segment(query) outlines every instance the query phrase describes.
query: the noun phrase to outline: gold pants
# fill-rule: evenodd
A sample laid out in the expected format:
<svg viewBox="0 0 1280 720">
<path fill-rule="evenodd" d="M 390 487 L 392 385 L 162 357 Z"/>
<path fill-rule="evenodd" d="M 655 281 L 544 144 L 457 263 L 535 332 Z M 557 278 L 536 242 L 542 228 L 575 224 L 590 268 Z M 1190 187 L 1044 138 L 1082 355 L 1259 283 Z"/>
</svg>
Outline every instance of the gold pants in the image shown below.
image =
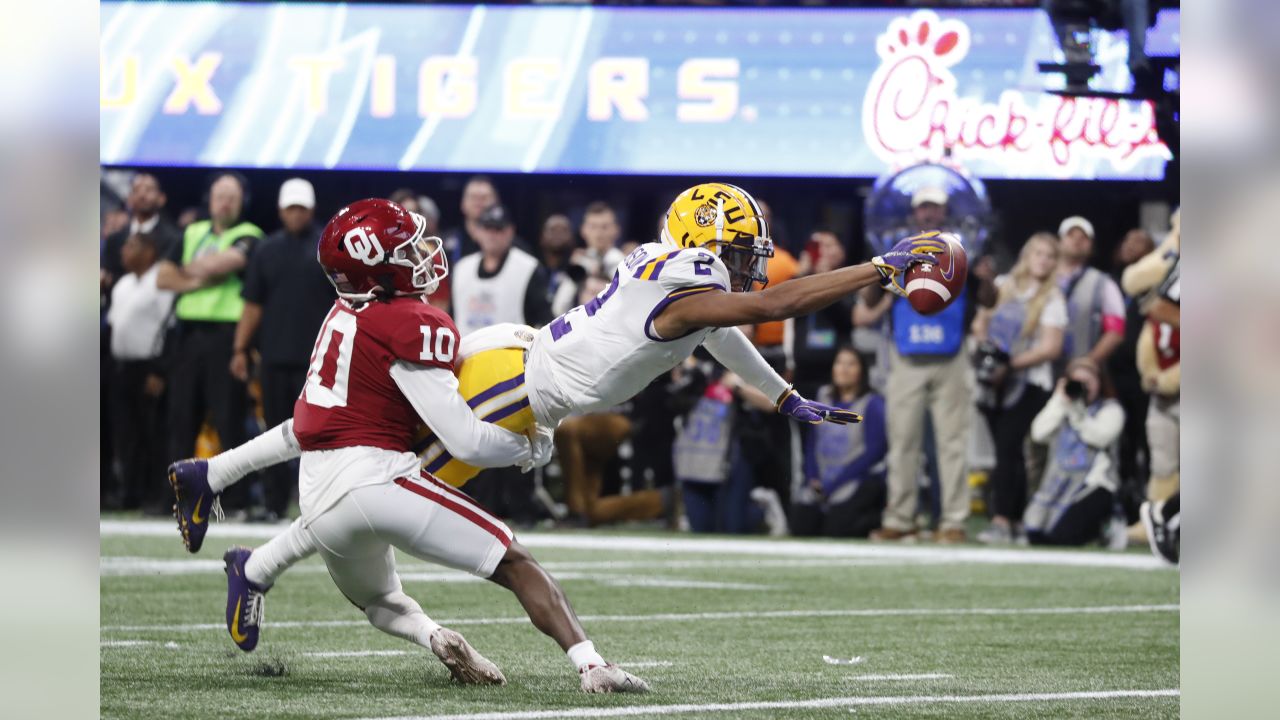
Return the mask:
<svg viewBox="0 0 1280 720">
<path fill-rule="evenodd" d="M 478 353 L 463 360 L 458 370 L 459 391 L 472 409 L 483 421 L 490 422 L 510 431 L 524 434 L 532 430 L 536 422 L 529 402 L 524 380 L 524 350 L 517 348 L 503 348 Z M 455 487 L 463 485 L 478 473 L 480 469 L 453 458 L 429 429 L 424 428 L 423 434 L 415 444 L 414 450 L 420 454 L 424 470 Z"/>
</svg>

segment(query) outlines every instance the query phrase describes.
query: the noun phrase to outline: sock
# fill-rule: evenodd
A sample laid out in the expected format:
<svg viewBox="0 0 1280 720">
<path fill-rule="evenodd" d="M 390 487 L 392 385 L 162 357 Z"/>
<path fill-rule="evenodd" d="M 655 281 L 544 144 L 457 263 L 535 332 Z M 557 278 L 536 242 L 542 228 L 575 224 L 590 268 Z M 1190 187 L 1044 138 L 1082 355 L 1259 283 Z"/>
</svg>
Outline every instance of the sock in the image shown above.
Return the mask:
<svg viewBox="0 0 1280 720">
<path fill-rule="evenodd" d="M 430 637 L 441 626 L 424 613 L 419 604 L 400 590 L 380 597 L 369 604 L 364 611 L 370 623 L 381 631 L 430 649 Z"/>
<path fill-rule="evenodd" d="M 310 530 L 303 526 L 300 518 L 292 523 L 286 530 L 263 545 L 254 549 L 245 565 L 245 575 L 248 580 L 261 588 L 270 588 L 277 578 L 290 567 L 315 552 L 315 542 Z"/>
<path fill-rule="evenodd" d="M 235 448 L 226 451 L 208 460 L 208 482 L 214 493 L 220 493 L 249 473 L 301 456 L 301 451 L 292 430 L 292 420 L 290 419 Z"/>
<path fill-rule="evenodd" d="M 604 660 L 600 654 L 596 652 L 593 641 L 587 640 L 570 647 L 566 652 L 570 661 L 579 671 L 590 665 L 597 665 L 602 666 L 606 664 Z"/>
</svg>

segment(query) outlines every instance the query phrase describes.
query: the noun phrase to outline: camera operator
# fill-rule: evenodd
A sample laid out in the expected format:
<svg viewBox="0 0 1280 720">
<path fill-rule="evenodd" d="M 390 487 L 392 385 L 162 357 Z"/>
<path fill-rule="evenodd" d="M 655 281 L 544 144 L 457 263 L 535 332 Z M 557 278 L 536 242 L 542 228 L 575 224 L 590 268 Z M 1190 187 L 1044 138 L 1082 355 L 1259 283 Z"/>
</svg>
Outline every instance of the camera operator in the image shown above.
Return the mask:
<svg viewBox="0 0 1280 720">
<path fill-rule="evenodd" d="M 1034 442 L 1049 445 L 1049 460 L 1043 482 L 1027 508 L 1023 520 L 1031 544 L 1080 545 L 1099 537 L 1112 512 L 1113 498 L 1118 486 L 1118 440 L 1124 424 L 1124 412 L 1106 376 L 1092 360 L 1081 356 L 1070 363 L 1065 377 L 1059 380 L 1053 395 L 1031 424 L 1031 437 Z"/>
<path fill-rule="evenodd" d="M 1026 507 L 1028 481 L 1023 446 L 1030 421 L 1044 405 L 1053 386 L 1052 362 L 1061 355 L 1067 316 L 1066 302 L 1055 281 L 1055 270 L 1058 260 L 1058 243 L 1053 235 L 1039 232 L 1027 239 L 1011 272 L 996 279 L 998 293 L 994 307 L 980 308 L 971 328 L 979 343 L 976 358 L 976 376 L 979 384 L 978 403 L 989 424 L 996 451 L 996 465 L 990 477 L 994 495 L 992 524 L 977 537 L 990 545 L 1024 541 L 1023 532 L 1017 522 Z"/>
</svg>

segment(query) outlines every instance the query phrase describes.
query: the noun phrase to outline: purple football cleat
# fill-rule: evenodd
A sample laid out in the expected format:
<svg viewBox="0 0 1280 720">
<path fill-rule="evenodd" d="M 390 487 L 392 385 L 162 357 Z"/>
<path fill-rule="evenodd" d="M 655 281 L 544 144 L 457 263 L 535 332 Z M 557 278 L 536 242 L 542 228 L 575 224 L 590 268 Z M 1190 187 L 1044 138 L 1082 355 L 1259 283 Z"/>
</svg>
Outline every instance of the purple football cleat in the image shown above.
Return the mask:
<svg viewBox="0 0 1280 720">
<path fill-rule="evenodd" d="M 226 620 L 228 629 L 233 640 L 242 651 L 249 652 L 257 646 L 263 613 L 265 594 L 269 588 L 262 588 L 249 580 L 245 574 L 245 565 L 252 552 L 251 548 L 241 547 L 233 547 L 224 554 L 225 569 L 228 581 L 228 593 L 226 611 Z"/>
<path fill-rule="evenodd" d="M 208 468 L 207 461 L 202 459 L 189 459 L 172 463 L 168 469 L 168 477 L 175 494 L 174 513 L 177 519 L 182 540 L 189 552 L 196 553 L 200 550 L 208 527 L 208 518 L 211 513 L 220 514 L 221 509 L 218 497 L 209 486 L 207 478 Z"/>
</svg>

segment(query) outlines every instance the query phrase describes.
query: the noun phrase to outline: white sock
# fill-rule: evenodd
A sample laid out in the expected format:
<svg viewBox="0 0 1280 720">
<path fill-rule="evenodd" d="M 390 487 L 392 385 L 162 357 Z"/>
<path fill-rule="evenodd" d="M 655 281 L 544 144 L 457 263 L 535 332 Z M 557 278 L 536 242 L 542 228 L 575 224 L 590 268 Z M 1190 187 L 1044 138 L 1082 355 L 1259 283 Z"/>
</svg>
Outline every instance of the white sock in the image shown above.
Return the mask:
<svg viewBox="0 0 1280 720">
<path fill-rule="evenodd" d="M 284 531 L 253 551 L 245 565 L 245 575 L 249 581 L 262 588 L 268 588 L 273 585 L 277 578 L 293 565 L 316 552 L 315 540 L 310 530 L 302 525 L 302 521 L 299 517 Z"/>
<path fill-rule="evenodd" d="M 601 655 L 595 649 L 594 644 L 591 640 L 586 640 L 571 647 L 566 651 L 570 662 L 579 670 L 590 665 L 597 665 L 602 666 L 606 664 Z"/>
<path fill-rule="evenodd" d="M 249 473 L 299 457 L 301 450 L 294 435 L 290 419 L 237 447 L 226 451 L 208 460 L 208 482 L 214 493 L 220 493 Z"/>
<path fill-rule="evenodd" d="M 419 604 L 400 590 L 377 598 L 365 608 L 365 615 L 373 626 L 386 633 L 430 649 L 430 637 L 441 626 L 424 613 Z"/>
</svg>

